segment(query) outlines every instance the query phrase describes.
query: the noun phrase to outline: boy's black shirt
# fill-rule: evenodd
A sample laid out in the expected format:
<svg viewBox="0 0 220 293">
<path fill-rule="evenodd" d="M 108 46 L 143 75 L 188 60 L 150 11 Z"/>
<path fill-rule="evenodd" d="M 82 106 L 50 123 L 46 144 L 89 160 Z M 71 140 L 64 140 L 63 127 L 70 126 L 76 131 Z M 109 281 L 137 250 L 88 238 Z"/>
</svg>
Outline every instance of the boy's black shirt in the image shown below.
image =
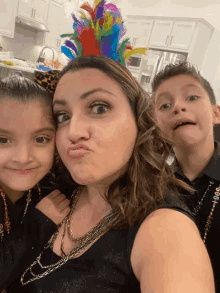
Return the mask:
<svg viewBox="0 0 220 293">
<path fill-rule="evenodd" d="M 212 202 L 216 187 L 220 186 L 220 144 L 215 141 L 215 149 L 212 157 L 209 163 L 203 171 L 191 182 L 183 173 L 177 161 L 174 161 L 172 165 L 173 171 L 177 178 L 182 180 L 192 186 L 196 190 L 193 195 L 184 190 L 180 190 L 183 195 L 181 199 L 182 199 L 193 213 L 196 206 L 199 200 L 201 199 L 209 184 L 210 180 L 214 182 L 208 191 L 203 201 L 201 208 L 195 218 L 198 227 L 202 237 L 202 239 L 204 235 L 205 225 L 212 208 L 213 202 Z M 211 227 L 207 235 L 206 242 L 206 246 L 209 253 L 213 268 L 214 272 L 216 287 L 216 293 L 220 293 L 220 198 L 214 210 L 213 217 Z"/>
</svg>

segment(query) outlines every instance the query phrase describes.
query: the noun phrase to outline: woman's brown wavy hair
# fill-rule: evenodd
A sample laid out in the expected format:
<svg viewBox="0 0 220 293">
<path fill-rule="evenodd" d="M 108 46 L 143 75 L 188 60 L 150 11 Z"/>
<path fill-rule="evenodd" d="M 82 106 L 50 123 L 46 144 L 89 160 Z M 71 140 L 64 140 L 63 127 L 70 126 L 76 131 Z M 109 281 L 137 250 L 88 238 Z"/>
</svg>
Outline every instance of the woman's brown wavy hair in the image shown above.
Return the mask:
<svg viewBox="0 0 220 293">
<path fill-rule="evenodd" d="M 105 194 L 106 201 L 110 204 L 113 209 L 118 208 L 121 210 L 121 218 L 113 228 L 120 228 L 133 225 L 139 223 L 144 220 L 149 213 L 158 205 L 163 203 L 168 193 L 164 190 L 168 190 L 176 195 L 178 187 L 185 187 L 184 183 L 175 178 L 170 167 L 166 164 L 166 159 L 169 153 L 169 149 L 154 121 L 153 116 L 153 107 L 150 101 L 150 97 L 142 88 L 127 68 L 120 63 L 107 57 L 95 56 L 82 56 L 71 61 L 62 71 L 59 77 L 59 80 L 67 73 L 76 71 L 87 68 L 92 68 L 99 69 L 120 85 L 129 102 L 136 120 L 138 132 L 132 156 L 131 156 L 126 173 L 111 184 Z M 67 192 L 77 185 L 70 177 L 69 173 L 58 157 L 57 162 L 59 167 L 58 172 L 58 180 L 61 189 L 65 186 Z M 70 185 L 67 185 L 67 178 L 69 178 Z"/>
</svg>

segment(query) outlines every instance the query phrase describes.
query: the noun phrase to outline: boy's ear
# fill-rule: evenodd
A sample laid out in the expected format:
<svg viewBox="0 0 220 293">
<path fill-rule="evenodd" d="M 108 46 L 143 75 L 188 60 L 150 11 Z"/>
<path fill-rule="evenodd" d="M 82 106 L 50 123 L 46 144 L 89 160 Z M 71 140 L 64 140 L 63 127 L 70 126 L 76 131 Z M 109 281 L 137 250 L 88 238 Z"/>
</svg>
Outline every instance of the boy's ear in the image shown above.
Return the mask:
<svg viewBox="0 0 220 293">
<path fill-rule="evenodd" d="M 213 105 L 213 115 L 214 113 L 213 118 L 213 125 L 218 124 L 220 124 L 220 105 Z"/>
</svg>

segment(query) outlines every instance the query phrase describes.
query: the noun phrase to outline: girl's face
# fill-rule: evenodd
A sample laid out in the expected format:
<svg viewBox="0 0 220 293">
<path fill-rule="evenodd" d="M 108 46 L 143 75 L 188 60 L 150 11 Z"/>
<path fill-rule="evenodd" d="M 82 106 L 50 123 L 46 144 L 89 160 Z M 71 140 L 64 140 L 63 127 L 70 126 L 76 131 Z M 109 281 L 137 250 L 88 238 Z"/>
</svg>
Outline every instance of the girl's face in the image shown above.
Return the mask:
<svg viewBox="0 0 220 293">
<path fill-rule="evenodd" d="M 113 80 L 101 71 L 97 69 L 82 69 L 75 72 L 70 72 L 63 76 L 57 87 L 54 98 L 54 112 L 58 126 L 56 137 L 57 148 L 63 162 L 71 174 L 72 178 L 79 184 L 86 185 L 94 183 L 109 184 L 117 178 L 126 168 L 128 162 L 132 154 L 136 139 L 137 133 L 137 128 L 134 116 L 127 98 L 116 81 Z"/>
<path fill-rule="evenodd" d="M 50 117 L 48 117 L 48 110 L 45 110 L 46 106 L 41 101 L 32 101 L 25 103 L 10 99 L 0 99 L 0 184 L 6 194 L 15 191 L 25 191 L 30 189 L 36 185 L 49 171 L 52 166 L 54 154 L 55 127 L 51 123 Z"/>
</svg>

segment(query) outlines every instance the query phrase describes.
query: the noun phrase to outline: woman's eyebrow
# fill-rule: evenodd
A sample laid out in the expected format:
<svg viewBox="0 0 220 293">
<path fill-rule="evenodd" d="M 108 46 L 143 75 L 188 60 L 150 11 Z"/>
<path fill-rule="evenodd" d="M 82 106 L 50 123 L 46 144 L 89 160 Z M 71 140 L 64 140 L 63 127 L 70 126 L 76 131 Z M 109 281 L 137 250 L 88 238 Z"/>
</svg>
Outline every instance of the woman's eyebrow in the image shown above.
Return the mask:
<svg viewBox="0 0 220 293">
<path fill-rule="evenodd" d="M 88 96 L 96 92 L 104 92 L 112 95 L 114 94 L 104 89 L 100 88 L 95 88 L 97 89 L 94 89 L 84 93 L 85 94 L 82 94 L 80 98 L 83 99 L 87 98 Z"/>
<path fill-rule="evenodd" d="M 109 91 L 106 90 L 101 88 L 97 88 L 92 90 L 91 90 L 84 93 L 80 96 L 80 99 L 86 99 L 86 98 L 94 93 L 99 92 L 103 92 L 107 93 L 111 95 L 115 95 Z M 68 103 L 64 100 L 62 99 L 58 99 L 54 101 L 53 106 L 57 105 L 66 106 L 67 104 Z"/>
</svg>

